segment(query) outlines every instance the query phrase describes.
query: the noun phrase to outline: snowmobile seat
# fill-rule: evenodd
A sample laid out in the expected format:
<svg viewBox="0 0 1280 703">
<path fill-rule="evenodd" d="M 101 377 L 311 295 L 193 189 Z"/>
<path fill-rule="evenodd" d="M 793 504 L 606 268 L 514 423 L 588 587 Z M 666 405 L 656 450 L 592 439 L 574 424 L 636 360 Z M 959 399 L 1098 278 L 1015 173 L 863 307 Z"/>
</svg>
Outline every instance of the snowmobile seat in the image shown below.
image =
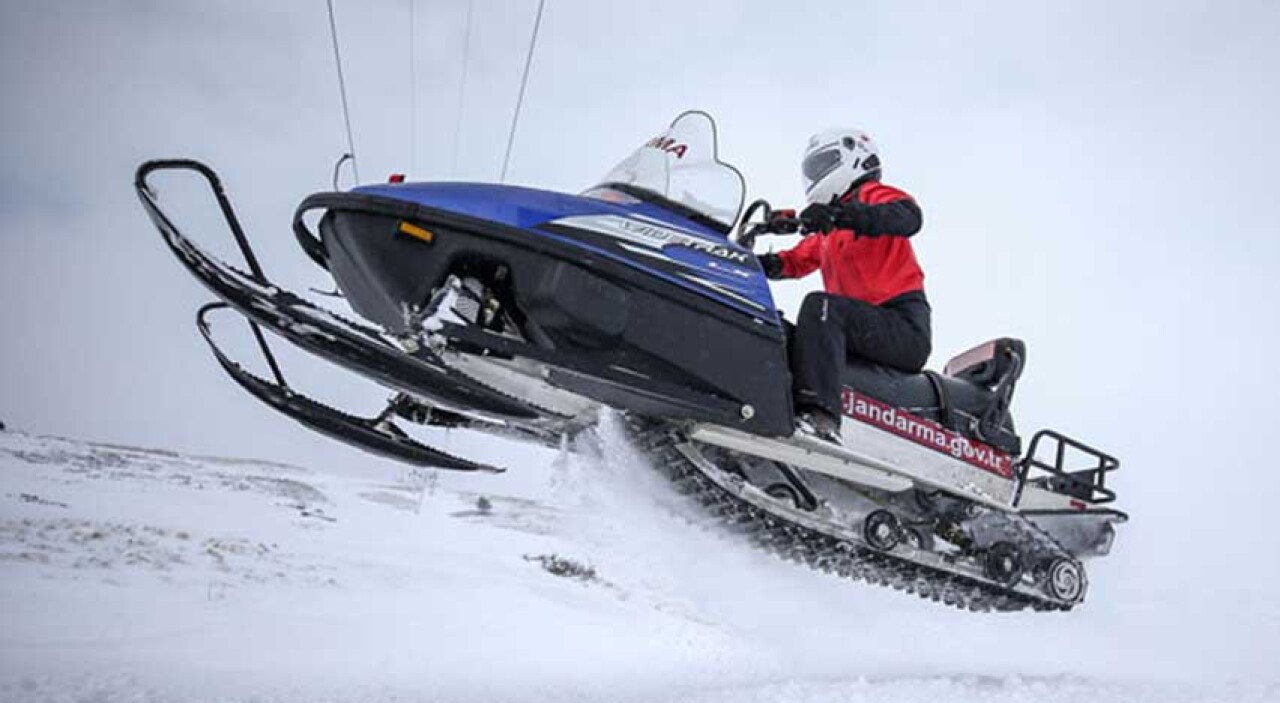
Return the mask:
<svg viewBox="0 0 1280 703">
<path fill-rule="evenodd" d="M 955 357 L 941 374 L 929 370 L 915 375 L 850 356 L 847 360 L 844 376 L 844 386 L 878 401 L 897 407 L 920 417 L 934 421 L 964 436 L 981 441 L 1014 455 L 1021 454 L 1021 441 L 1015 430 L 1009 407 L 1015 383 L 1020 375 L 1025 357 L 1025 345 L 1022 341 L 1005 338 L 991 341 Z"/>
<path fill-rule="evenodd" d="M 985 387 L 994 388 L 1005 377 L 1012 372 L 1015 376 L 1020 376 L 1021 368 L 1025 363 L 1026 355 L 1025 343 L 1020 340 L 1009 338 L 1000 338 L 976 346 L 952 358 L 944 367 L 943 373 L 947 376 L 967 380 Z"/>
</svg>

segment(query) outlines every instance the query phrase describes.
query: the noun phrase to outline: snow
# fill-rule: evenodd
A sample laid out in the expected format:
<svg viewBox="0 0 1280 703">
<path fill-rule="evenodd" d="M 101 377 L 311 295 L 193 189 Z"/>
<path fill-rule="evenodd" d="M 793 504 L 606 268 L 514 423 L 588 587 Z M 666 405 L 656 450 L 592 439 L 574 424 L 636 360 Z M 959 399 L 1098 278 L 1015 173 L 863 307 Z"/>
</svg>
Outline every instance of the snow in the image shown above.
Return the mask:
<svg viewBox="0 0 1280 703">
<path fill-rule="evenodd" d="M 521 450 L 528 463 L 502 477 L 469 477 L 370 465 L 309 467 L 178 454 L 0 431 L 0 701 L 614 700 L 623 701 L 1256 701 L 1280 699 L 1280 688 L 1263 662 L 1275 652 L 1225 652 L 1242 668 L 1233 672 L 1205 653 L 1223 642 L 1196 644 L 1179 639 L 1181 626 L 1195 627 L 1195 613 L 1171 627 L 1152 591 L 1115 587 L 1115 571 L 1097 567 L 1094 592 L 1081 610 L 1067 615 L 974 615 L 816 573 L 754 551 L 675 496 L 607 421 L 598 455 Z M 1221 603 L 1211 619 L 1227 628 L 1250 619 L 1274 629 L 1276 610 L 1260 613 L 1242 601 Z M 543 567 L 553 557 L 583 571 L 557 576 Z"/>
</svg>

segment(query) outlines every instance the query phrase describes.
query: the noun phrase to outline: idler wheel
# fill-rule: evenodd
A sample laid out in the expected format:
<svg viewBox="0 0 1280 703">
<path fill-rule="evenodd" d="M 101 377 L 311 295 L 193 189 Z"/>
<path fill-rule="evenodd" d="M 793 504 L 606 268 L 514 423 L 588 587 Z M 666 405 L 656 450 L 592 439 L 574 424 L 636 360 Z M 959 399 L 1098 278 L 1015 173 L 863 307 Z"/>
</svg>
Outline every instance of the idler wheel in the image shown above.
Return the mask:
<svg viewBox="0 0 1280 703">
<path fill-rule="evenodd" d="M 1047 564 L 1045 575 L 1045 590 L 1053 598 L 1072 604 L 1080 602 L 1083 598 L 1087 585 L 1087 581 L 1082 565 L 1077 561 L 1061 557 L 1056 557 Z"/>
<path fill-rule="evenodd" d="M 767 486 L 764 491 L 768 496 L 774 499 L 785 503 L 790 507 L 798 509 L 801 504 L 800 497 L 795 489 L 788 484 L 781 482 L 776 482 Z"/>
<path fill-rule="evenodd" d="M 905 542 L 910 546 L 916 549 L 924 551 L 933 551 L 933 542 L 932 535 L 921 526 L 913 526 L 911 527 L 903 527 L 903 537 Z"/>
<path fill-rule="evenodd" d="M 990 547 L 987 551 L 984 560 L 984 571 L 989 578 L 1003 585 L 1008 586 L 1017 582 L 1022 576 L 1024 568 L 1021 552 L 1014 544 L 1007 542 L 998 542 Z"/>
<path fill-rule="evenodd" d="M 883 551 L 890 551 L 900 543 L 902 535 L 902 529 L 899 521 L 893 514 L 886 510 L 880 509 L 872 512 L 866 517 L 863 527 L 863 535 L 866 542 L 874 548 Z"/>
</svg>

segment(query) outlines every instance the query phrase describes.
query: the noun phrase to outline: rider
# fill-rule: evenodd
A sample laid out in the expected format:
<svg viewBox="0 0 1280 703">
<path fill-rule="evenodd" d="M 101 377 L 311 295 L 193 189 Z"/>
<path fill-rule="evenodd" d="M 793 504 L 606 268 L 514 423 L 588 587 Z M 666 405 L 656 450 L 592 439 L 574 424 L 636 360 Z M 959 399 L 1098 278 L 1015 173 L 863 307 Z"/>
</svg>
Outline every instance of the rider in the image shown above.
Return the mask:
<svg viewBox="0 0 1280 703">
<path fill-rule="evenodd" d="M 799 418 L 823 438 L 838 441 L 842 402 L 841 370 L 848 355 L 915 374 L 922 369 L 931 351 L 930 306 L 923 290 L 923 275 L 909 239 L 921 229 L 921 209 L 907 193 L 881 182 L 881 165 L 877 148 L 867 134 L 857 129 L 832 129 L 813 135 L 804 154 L 802 172 L 808 205 L 800 214 L 800 226 L 810 234 L 790 251 L 760 255 L 760 262 L 769 279 L 800 278 L 820 268 L 826 292 L 810 292 L 803 301 L 790 350 L 794 397 Z"/>
</svg>

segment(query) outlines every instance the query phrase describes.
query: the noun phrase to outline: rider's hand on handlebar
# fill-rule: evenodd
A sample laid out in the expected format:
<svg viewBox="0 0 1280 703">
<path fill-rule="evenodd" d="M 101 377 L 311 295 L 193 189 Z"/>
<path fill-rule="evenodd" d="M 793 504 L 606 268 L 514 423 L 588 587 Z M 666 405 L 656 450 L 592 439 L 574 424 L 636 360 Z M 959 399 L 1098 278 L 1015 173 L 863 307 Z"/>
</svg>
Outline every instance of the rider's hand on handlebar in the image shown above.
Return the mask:
<svg viewBox="0 0 1280 703">
<path fill-rule="evenodd" d="M 799 231 L 801 222 L 797 217 L 795 210 L 791 209 L 772 211 L 766 226 L 769 232 L 781 234 L 793 234 Z"/>
<path fill-rule="evenodd" d="M 826 234 L 835 228 L 836 222 L 837 206 L 818 203 L 812 203 L 800 215 L 799 220 L 806 232 L 815 232 Z"/>
</svg>

